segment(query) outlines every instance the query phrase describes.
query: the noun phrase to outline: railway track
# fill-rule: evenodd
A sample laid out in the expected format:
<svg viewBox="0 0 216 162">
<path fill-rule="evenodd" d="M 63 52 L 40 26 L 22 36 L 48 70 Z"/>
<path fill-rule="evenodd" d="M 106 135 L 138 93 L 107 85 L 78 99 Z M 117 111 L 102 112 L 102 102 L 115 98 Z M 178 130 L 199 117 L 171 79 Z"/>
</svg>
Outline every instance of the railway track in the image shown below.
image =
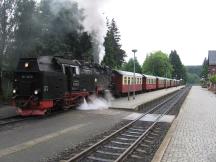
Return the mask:
<svg viewBox="0 0 216 162">
<path fill-rule="evenodd" d="M 72 162 L 76 161 L 95 162 L 117 162 L 125 160 L 129 157 L 134 159 L 132 161 L 138 161 L 143 158 L 141 155 L 146 151 L 142 148 L 151 144 L 150 138 L 156 138 L 158 134 L 159 128 L 155 127 L 156 125 L 164 115 L 168 114 L 173 107 L 180 101 L 184 100 L 190 89 L 190 86 L 179 91 L 175 94 L 156 106 L 146 112 L 125 126 L 121 128 L 105 138 L 76 155 L 71 158 L 66 160 L 62 160 L 61 162 Z M 149 114 L 157 114 L 156 119 L 152 122 L 146 122 L 143 125 L 143 122 L 139 120 Z M 147 144 L 143 144 L 144 140 Z"/>
<path fill-rule="evenodd" d="M 28 119 L 30 118 L 26 118 L 19 116 L 13 116 L 11 117 L 0 119 L 0 127 L 7 125 L 17 123 Z"/>
</svg>

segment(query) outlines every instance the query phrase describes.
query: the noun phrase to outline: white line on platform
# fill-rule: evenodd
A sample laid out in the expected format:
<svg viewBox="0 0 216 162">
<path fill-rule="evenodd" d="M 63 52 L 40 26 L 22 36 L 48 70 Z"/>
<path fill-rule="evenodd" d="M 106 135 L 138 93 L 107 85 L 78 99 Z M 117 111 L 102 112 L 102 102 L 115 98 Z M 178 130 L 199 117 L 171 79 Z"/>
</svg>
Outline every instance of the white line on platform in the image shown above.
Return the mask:
<svg viewBox="0 0 216 162">
<path fill-rule="evenodd" d="M 54 133 L 49 134 L 41 137 L 37 138 L 34 139 L 17 145 L 3 149 L 0 150 L 0 158 L 7 155 L 23 150 L 33 146 L 40 143 L 47 141 L 51 139 L 67 133 L 74 130 L 78 129 L 85 126 L 89 124 L 90 123 L 86 123 L 84 124 L 78 124 L 78 125 L 67 128 Z"/>
<path fill-rule="evenodd" d="M 161 114 L 148 114 L 146 115 L 139 120 L 144 121 L 148 121 L 152 122 L 156 120 L 159 116 Z M 166 122 L 170 123 L 174 120 L 175 116 L 176 115 L 164 115 L 160 120 L 160 122 Z M 142 115 L 141 113 L 133 113 L 129 115 L 122 119 L 129 120 L 134 120 Z"/>
</svg>

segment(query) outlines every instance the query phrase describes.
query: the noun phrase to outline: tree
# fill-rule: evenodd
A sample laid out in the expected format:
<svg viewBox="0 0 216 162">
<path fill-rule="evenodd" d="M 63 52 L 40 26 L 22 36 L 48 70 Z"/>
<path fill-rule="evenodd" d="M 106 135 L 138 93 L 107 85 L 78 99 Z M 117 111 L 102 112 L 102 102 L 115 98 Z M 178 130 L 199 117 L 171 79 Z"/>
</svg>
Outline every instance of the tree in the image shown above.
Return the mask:
<svg viewBox="0 0 216 162">
<path fill-rule="evenodd" d="M 18 0 L 17 3 L 17 5 L 15 13 L 16 22 L 16 26 L 14 30 L 15 34 L 14 51 L 13 57 L 17 60 L 21 57 L 34 56 L 38 55 L 37 54 L 35 51 L 36 43 L 39 33 L 40 32 L 37 27 L 36 14 L 37 16 L 36 4 L 34 0 Z"/>
<path fill-rule="evenodd" d="M 129 61 L 127 63 L 123 64 L 122 70 L 133 72 L 134 72 L 134 59 L 130 58 L 132 59 L 129 59 Z M 135 57 L 135 72 L 138 73 L 142 73 L 142 68 L 140 64 L 139 63 Z"/>
<path fill-rule="evenodd" d="M 7 56 L 11 51 L 13 48 L 14 34 L 15 22 L 15 10 L 17 2 L 13 0 L 1 0 L 0 3 L 0 97 L 3 97 L 3 93 L 2 84 L 4 82 L 3 77 L 3 71 L 7 69 L 4 67 L 4 63 L 7 63 L 6 58 L 8 58 L 8 56 Z M 13 64 L 11 61 L 10 64 Z"/>
<path fill-rule="evenodd" d="M 167 54 L 164 53 L 160 51 L 156 51 L 158 52 L 152 53 L 149 56 L 148 54 L 144 62 L 142 67 L 143 73 L 149 74 L 151 75 L 165 77 L 171 78 L 172 70 L 172 66 L 169 61 Z"/>
<path fill-rule="evenodd" d="M 12 42 L 14 34 L 13 30 L 15 25 L 15 14 L 16 3 L 17 5 L 16 1 L 10 0 L 3 0 L 1 1 L 0 2 L 0 54 L 1 56 L 5 56 L 7 54 Z M 2 61 L 2 58 L 1 59 Z"/>
<path fill-rule="evenodd" d="M 202 65 L 202 69 L 200 74 L 200 78 L 201 77 L 205 79 L 209 78 L 208 77 L 208 60 L 205 58 Z"/>
<path fill-rule="evenodd" d="M 184 69 L 182 68 L 184 68 L 179 56 L 176 51 L 175 49 L 173 52 L 172 50 L 169 56 L 169 60 L 173 68 L 172 74 L 172 78 L 181 79 L 184 77 L 182 76 L 186 74 L 184 74 Z"/>
<path fill-rule="evenodd" d="M 92 39 L 91 35 L 84 31 L 84 27 L 82 26 L 82 22 L 84 19 L 83 10 L 79 8 L 77 3 L 70 1 L 65 1 L 65 4 L 62 4 L 62 2 L 55 1 L 55 4 L 51 4 L 54 2 L 51 0 L 42 0 L 40 4 L 40 12 L 38 20 L 40 21 L 41 27 L 41 40 L 37 47 L 37 52 L 38 50 L 39 55 L 70 55 L 70 58 L 74 59 L 90 61 L 93 61 L 93 54 Z"/>
<path fill-rule="evenodd" d="M 188 71 L 187 76 L 187 83 L 192 84 L 199 84 L 200 80 L 199 76 L 198 75 L 194 73 L 189 73 Z"/>
<path fill-rule="evenodd" d="M 110 24 L 108 20 L 107 21 L 107 26 L 108 28 L 104 43 L 105 51 L 105 55 L 101 63 L 111 67 L 112 68 L 117 68 L 117 69 L 121 67 L 124 62 L 124 59 L 126 56 L 125 52 L 122 48 L 121 50 L 120 37 L 119 30 L 116 25 L 116 23 L 114 19 L 113 18 Z"/>
</svg>

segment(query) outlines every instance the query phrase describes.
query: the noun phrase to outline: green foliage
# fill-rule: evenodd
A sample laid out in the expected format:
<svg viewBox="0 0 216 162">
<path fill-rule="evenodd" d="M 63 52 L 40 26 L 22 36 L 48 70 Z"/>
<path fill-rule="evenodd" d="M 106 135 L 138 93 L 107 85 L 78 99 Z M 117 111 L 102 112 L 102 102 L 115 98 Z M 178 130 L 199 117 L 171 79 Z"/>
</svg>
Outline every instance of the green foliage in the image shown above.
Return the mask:
<svg viewBox="0 0 216 162">
<path fill-rule="evenodd" d="M 200 76 L 202 67 L 198 65 L 196 66 L 186 66 L 186 68 L 187 72 L 192 73 L 194 73 L 198 75 L 199 76 Z"/>
<path fill-rule="evenodd" d="M 171 78 L 172 70 L 172 66 L 169 61 L 167 54 L 164 53 L 160 51 L 156 51 L 158 52 L 152 53 L 149 56 L 148 54 L 144 62 L 142 67 L 143 73 L 158 76 Z"/>
<path fill-rule="evenodd" d="M 199 76 L 197 74 L 193 73 L 191 73 L 187 72 L 187 83 L 192 84 L 199 84 L 200 80 Z"/>
<path fill-rule="evenodd" d="M 198 84 L 200 81 L 200 76 L 199 78 L 201 71 L 201 66 L 186 66 L 185 69 L 186 67 L 187 77 L 187 82 L 193 84 Z"/>
<path fill-rule="evenodd" d="M 175 49 L 173 52 L 172 50 L 169 56 L 170 63 L 172 64 L 173 69 L 172 74 L 172 78 L 181 79 L 183 79 L 186 74 L 184 73 L 186 73 L 183 65 L 178 54 L 177 53 Z"/>
<path fill-rule="evenodd" d="M 119 30 L 116 25 L 116 23 L 114 19 L 113 18 L 110 24 L 108 20 L 107 19 L 107 24 L 108 30 L 105 39 L 104 43 L 105 51 L 105 55 L 101 63 L 111 67 L 112 68 L 117 68 L 117 69 L 121 67 L 124 62 L 124 58 L 126 57 L 125 51 L 121 49 L 120 38 Z"/>
<path fill-rule="evenodd" d="M 130 58 L 128 62 L 123 64 L 122 70 L 127 71 L 134 72 L 134 59 L 131 58 L 131 60 Z M 139 63 L 135 57 L 135 72 L 138 73 L 142 73 L 142 68 L 140 64 Z"/>
<path fill-rule="evenodd" d="M 216 84 L 216 75 L 212 75 L 209 79 L 210 82 L 214 84 Z"/>
</svg>

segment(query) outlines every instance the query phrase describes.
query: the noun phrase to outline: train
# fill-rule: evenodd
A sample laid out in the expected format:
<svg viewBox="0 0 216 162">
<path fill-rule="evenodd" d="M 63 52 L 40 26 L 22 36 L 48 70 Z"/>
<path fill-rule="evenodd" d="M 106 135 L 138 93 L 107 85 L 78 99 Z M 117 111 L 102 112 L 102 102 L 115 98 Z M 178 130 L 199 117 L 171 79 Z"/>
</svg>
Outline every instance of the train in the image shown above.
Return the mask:
<svg viewBox="0 0 216 162">
<path fill-rule="evenodd" d="M 61 56 L 40 56 L 35 58 L 21 58 L 14 73 L 13 89 L 12 91 L 13 97 L 12 102 L 15 107 L 17 107 L 17 113 L 22 116 L 26 116 L 45 115 L 57 109 L 68 109 L 76 106 L 83 102 L 83 98 L 88 98 L 91 94 L 103 95 L 106 90 L 109 90 L 115 96 L 120 96 L 128 93 L 134 91 L 138 93 L 172 87 L 179 86 L 180 84 L 180 80 L 166 78 L 136 73 L 134 78 L 134 73 L 120 70 L 113 70 L 107 66 L 100 65 L 95 63 L 90 63 L 82 61 L 68 59 Z"/>
</svg>

